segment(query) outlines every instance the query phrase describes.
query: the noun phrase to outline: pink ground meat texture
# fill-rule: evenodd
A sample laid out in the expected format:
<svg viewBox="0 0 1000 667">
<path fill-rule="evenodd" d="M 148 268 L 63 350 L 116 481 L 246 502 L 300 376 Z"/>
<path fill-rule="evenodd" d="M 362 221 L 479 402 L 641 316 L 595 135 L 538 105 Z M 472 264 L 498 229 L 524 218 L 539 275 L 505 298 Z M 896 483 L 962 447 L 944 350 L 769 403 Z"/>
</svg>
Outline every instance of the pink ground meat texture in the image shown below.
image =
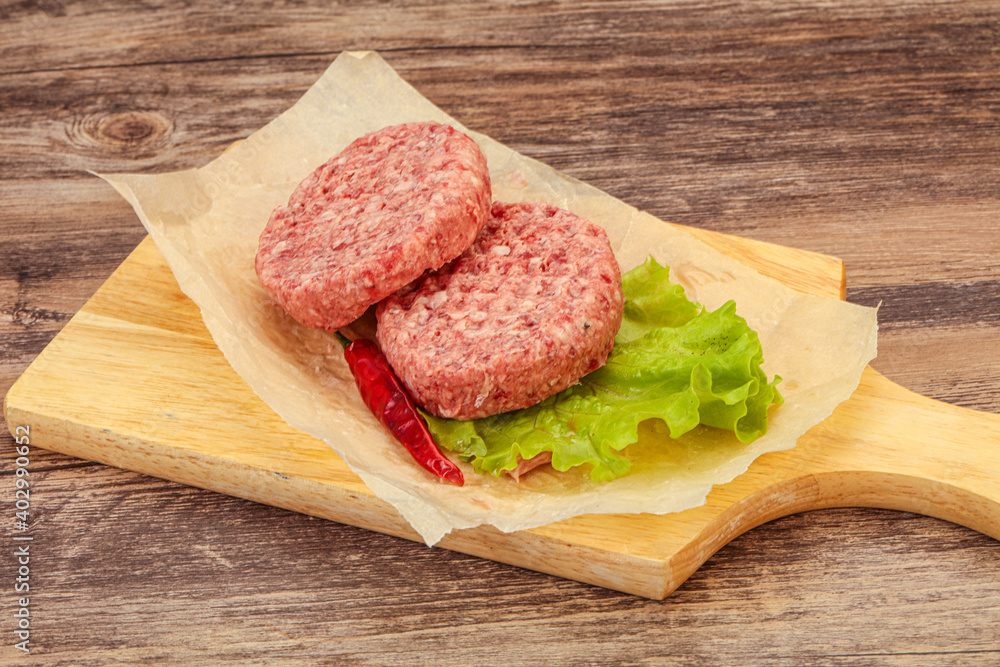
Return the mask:
<svg viewBox="0 0 1000 667">
<path fill-rule="evenodd" d="M 312 328 L 334 329 L 349 324 L 372 305 L 426 272 L 440 267 L 467 249 L 489 217 L 491 190 L 485 157 L 472 139 L 449 126 L 427 121 L 388 127 L 358 139 L 304 180 L 293 193 L 287 205 L 275 209 L 262 234 L 256 261 L 257 275 L 270 297 L 298 321 Z"/>
<path fill-rule="evenodd" d="M 606 361 L 622 319 L 623 299 L 620 271 L 605 232 L 598 226 L 567 211 L 545 204 L 493 204 L 492 217 L 471 247 L 449 266 L 429 275 L 382 301 L 377 308 L 379 342 L 392 366 L 420 405 L 440 416 L 461 419 L 477 418 L 533 405 L 571 385 Z"/>
</svg>

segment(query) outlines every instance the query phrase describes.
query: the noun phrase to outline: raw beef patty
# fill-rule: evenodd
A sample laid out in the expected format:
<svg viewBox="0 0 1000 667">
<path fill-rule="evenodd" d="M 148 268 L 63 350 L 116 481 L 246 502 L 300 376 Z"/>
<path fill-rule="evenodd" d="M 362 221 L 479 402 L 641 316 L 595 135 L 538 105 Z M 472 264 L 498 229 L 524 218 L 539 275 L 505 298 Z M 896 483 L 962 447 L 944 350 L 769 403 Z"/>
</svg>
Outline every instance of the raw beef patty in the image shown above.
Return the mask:
<svg viewBox="0 0 1000 667">
<path fill-rule="evenodd" d="M 360 138 L 305 179 L 293 193 L 287 205 L 274 210 L 261 236 L 255 265 L 259 279 L 271 298 L 301 323 L 314 328 L 335 329 L 353 321 L 370 306 L 431 269 L 437 269 L 467 249 L 489 217 L 491 190 L 485 157 L 472 139 L 449 126 L 428 121 L 388 127 Z"/>
<path fill-rule="evenodd" d="M 622 319 L 623 300 L 620 271 L 605 233 L 600 227 L 567 211 L 545 204 L 492 204 L 492 216 L 472 246 L 450 265 L 425 277 L 382 301 L 377 309 L 379 343 L 393 367 L 417 402 L 436 415 L 464 420 L 527 407 L 562 390 L 605 362 Z"/>
</svg>

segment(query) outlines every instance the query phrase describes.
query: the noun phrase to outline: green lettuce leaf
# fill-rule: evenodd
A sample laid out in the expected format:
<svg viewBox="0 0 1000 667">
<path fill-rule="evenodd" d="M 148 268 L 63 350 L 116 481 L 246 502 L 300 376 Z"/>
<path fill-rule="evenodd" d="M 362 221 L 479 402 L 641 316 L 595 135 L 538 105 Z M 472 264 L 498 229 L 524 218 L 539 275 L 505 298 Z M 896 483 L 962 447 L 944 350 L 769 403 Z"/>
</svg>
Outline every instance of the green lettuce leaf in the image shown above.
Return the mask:
<svg viewBox="0 0 1000 667">
<path fill-rule="evenodd" d="M 515 468 L 520 460 L 551 451 L 553 468 L 562 471 L 588 464 L 593 481 L 606 481 L 628 474 L 632 463 L 617 452 L 638 440 L 638 425 L 646 419 L 661 419 L 675 439 L 701 424 L 732 431 L 741 442 L 749 442 L 766 433 L 768 407 L 782 403 L 777 375 L 770 384 L 761 368 L 763 353 L 757 335 L 737 313 L 732 301 L 711 312 L 687 299 L 681 286 L 669 281 L 669 270 L 651 258 L 622 277 L 625 302 L 623 321 L 607 363 L 571 387 L 532 407 L 472 421 L 443 419 L 424 413 L 437 444 L 472 462 L 477 472 L 497 475 Z"/>
</svg>

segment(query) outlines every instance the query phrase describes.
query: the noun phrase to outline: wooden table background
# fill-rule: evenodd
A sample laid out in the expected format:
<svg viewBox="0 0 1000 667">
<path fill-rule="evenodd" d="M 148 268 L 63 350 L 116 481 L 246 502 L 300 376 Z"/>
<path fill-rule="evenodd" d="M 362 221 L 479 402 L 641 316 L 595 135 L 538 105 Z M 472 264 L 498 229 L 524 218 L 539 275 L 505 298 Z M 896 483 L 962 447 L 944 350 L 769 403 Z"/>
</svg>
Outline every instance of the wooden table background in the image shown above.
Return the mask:
<svg viewBox="0 0 1000 667">
<path fill-rule="evenodd" d="M 200 166 L 289 107 L 343 49 L 376 49 L 414 86 L 461 122 L 669 221 L 835 254 L 846 261 L 849 301 L 882 305 L 879 370 L 906 387 L 948 402 L 997 413 L 1000 406 L 1000 2 L 984 1 L 556 2 L 220 2 L 2 1 L 0 5 L 0 385 L 2 393 L 145 234 L 128 204 L 86 170 L 155 172 Z M 665 602 L 655 602 L 482 560 L 38 450 L 31 450 L 30 655 L 15 649 L 14 443 L 5 423 L 0 441 L 4 546 L 0 553 L 0 662 L 14 664 L 334 664 L 995 665 L 1000 663 L 1000 544 L 980 534 L 939 520 L 891 511 L 837 508 L 788 517 L 753 530 L 723 548 Z"/>
</svg>

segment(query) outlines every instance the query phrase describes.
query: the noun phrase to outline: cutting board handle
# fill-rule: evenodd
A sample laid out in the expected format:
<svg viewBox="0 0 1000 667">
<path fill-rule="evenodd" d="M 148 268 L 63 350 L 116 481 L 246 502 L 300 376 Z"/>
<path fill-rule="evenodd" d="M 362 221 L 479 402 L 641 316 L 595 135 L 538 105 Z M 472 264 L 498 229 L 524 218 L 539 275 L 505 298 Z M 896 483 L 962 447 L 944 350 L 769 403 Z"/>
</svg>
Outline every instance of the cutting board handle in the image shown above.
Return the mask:
<svg viewBox="0 0 1000 667">
<path fill-rule="evenodd" d="M 1000 539 L 1000 415 L 948 404 L 907 390 L 868 367 L 855 394 L 827 419 L 804 436 L 809 442 L 800 442 L 794 463 L 798 471 L 771 485 L 762 484 L 760 494 L 786 493 L 783 515 L 799 510 L 826 507 L 864 506 L 910 511 L 951 521 Z"/>
<path fill-rule="evenodd" d="M 661 598 L 678 586 L 716 550 L 742 533 L 765 522 L 799 512 L 834 507 L 870 507 L 908 511 L 947 520 L 1000 539 L 1000 415 L 948 404 L 907 390 L 869 367 L 864 372 L 858 389 L 832 415 L 805 434 L 794 449 L 764 454 L 753 463 L 744 475 L 711 491 L 705 504 L 677 515 L 661 536 L 663 557 L 669 563 L 661 588 L 647 595 Z"/>
<path fill-rule="evenodd" d="M 877 479 L 882 475 L 879 506 L 912 511 L 953 521 L 1000 539 L 1000 415 L 952 405 L 926 397 L 904 388 L 874 371 L 868 370 L 858 391 L 868 400 L 859 401 L 855 409 L 869 412 L 864 429 L 858 428 L 849 432 L 862 445 L 867 443 L 865 465 Z"/>
</svg>

